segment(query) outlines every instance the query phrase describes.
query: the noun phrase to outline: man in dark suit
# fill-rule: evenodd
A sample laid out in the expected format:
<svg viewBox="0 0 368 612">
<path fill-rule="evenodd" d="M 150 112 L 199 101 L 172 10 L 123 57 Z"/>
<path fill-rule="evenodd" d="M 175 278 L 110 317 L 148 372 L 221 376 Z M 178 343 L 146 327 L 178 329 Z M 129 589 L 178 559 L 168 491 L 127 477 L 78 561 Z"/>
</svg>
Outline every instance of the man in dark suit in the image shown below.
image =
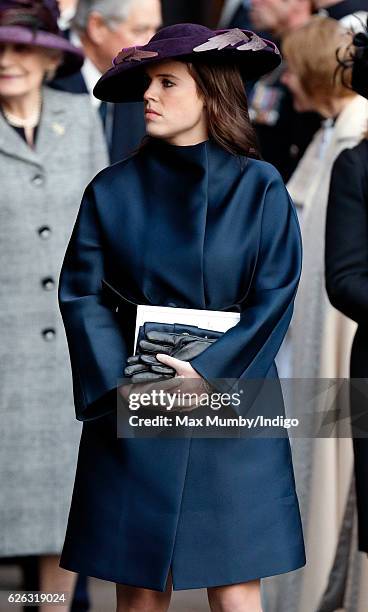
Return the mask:
<svg viewBox="0 0 368 612">
<path fill-rule="evenodd" d="M 92 103 L 99 110 L 103 124 L 110 155 L 111 164 L 127 156 L 138 147 L 145 133 L 143 103 L 119 104 L 102 103 L 93 96 L 92 91 L 101 74 L 111 67 L 113 59 L 123 47 L 146 44 L 161 25 L 162 18 L 160 0 L 79 0 L 74 18 L 72 19 L 70 37 L 74 43 L 79 43 L 83 48 L 86 59 L 81 71 L 72 76 L 55 80 L 52 85 L 54 88 L 75 93 L 89 93 Z"/>
<path fill-rule="evenodd" d="M 263 158 L 277 167 L 286 182 L 291 176 L 315 133 L 320 126 L 321 118 L 315 113 L 306 112 L 300 113 L 294 108 L 292 96 L 282 81 L 283 64 L 272 73 L 260 79 L 255 85 L 249 97 L 250 115 L 256 129 Z M 251 19 L 253 29 L 264 32 L 268 31 L 280 47 L 285 34 L 308 22 L 312 15 L 312 0 L 252 0 L 249 15 Z"/>
<path fill-rule="evenodd" d="M 289 180 L 315 133 L 320 126 L 321 118 L 316 113 L 308 112 L 299 113 L 294 107 L 292 97 L 282 81 L 284 66 L 283 64 L 277 70 L 258 81 L 249 95 L 250 115 L 256 129 L 259 140 L 261 152 L 265 160 L 274 164 L 281 173 L 285 181 Z M 284 36 L 289 32 L 308 22 L 313 13 L 322 9 L 321 13 L 341 21 L 344 26 L 359 26 L 359 20 L 351 16 L 355 13 L 363 17 L 363 6 L 367 10 L 367 0 L 251 0 L 248 13 L 253 27 L 256 31 L 269 32 L 280 47 Z M 240 6 L 244 9 L 244 2 Z"/>
<path fill-rule="evenodd" d="M 249 15 L 251 6 L 251 0 L 225 0 L 219 22 L 219 28 L 239 28 L 248 30 L 252 28 L 250 17 Z"/>
</svg>

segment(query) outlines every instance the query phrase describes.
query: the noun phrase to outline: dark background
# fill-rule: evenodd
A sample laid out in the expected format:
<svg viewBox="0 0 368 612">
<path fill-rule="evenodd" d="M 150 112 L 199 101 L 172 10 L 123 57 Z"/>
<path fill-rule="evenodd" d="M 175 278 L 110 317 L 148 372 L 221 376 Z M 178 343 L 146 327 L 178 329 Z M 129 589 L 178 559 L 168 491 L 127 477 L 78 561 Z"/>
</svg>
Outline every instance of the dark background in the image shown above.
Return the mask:
<svg viewBox="0 0 368 612">
<path fill-rule="evenodd" d="M 174 23 L 183 22 L 201 23 L 210 27 L 215 27 L 219 18 L 223 3 L 223 0 L 162 0 L 164 20 L 165 25 L 170 25 Z"/>
</svg>

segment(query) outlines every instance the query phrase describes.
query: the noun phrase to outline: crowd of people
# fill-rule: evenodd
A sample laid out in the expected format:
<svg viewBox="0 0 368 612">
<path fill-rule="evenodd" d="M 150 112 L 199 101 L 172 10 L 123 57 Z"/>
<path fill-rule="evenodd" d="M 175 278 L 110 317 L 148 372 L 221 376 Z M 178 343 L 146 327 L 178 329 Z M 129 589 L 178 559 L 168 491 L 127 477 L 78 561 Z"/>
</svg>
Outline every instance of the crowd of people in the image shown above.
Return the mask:
<svg viewBox="0 0 368 612">
<path fill-rule="evenodd" d="M 142 102 L 116 103 L 100 101 L 93 94 L 94 86 L 122 48 L 145 45 L 164 22 L 160 0 L 62 0 L 0 0 L 0 249 L 2 265 L 0 271 L 0 411 L 2 416 L 0 454 L 0 556 L 3 564 L 17 562 L 23 569 L 26 581 L 30 558 L 38 570 L 31 590 L 74 592 L 73 610 L 88 610 L 88 579 L 59 568 L 77 459 L 80 424 L 75 418 L 68 348 L 57 300 L 58 277 L 85 187 L 99 171 L 135 152 L 145 134 Z M 264 581 L 264 605 L 267 612 L 319 612 L 343 608 L 350 612 L 363 612 L 368 569 L 368 439 L 368 405 L 365 382 L 368 374 L 368 115 L 368 41 L 366 0 L 231 0 L 224 3 L 219 27 L 250 29 L 276 42 L 284 60 L 273 72 L 247 84 L 249 115 L 256 130 L 261 157 L 278 169 L 297 209 L 303 241 L 303 267 L 292 322 L 277 359 L 280 377 L 311 380 L 306 397 L 301 384 L 287 406 L 291 414 L 302 418 L 309 396 L 318 397 L 320 380 L 361 379 L 361 387 L 351 387 L 350 402 L 353 440 L 339 435 L 339 424 L 329 440 L 316 436 L 293 441 L 293 457 L 307 552 L 307 566 L 301 570 Z"/>
</svg>

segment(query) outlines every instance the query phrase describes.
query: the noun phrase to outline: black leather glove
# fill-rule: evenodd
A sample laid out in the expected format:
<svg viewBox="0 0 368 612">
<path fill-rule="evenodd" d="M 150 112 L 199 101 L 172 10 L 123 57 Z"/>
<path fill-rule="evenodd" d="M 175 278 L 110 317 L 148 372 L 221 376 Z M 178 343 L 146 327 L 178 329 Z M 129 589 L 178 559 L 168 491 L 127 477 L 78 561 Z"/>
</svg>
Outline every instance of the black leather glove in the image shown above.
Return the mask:
<svg viewBox="0 0 368 612">
<path fill-rule="evenodd" d="M 217 339 L 205 338 L 187 333 L 181 333 L 163 332 L 152 330 L 147 332 L 146 337 L 139 342 L 141 353 L 151 356 L 159 353 L 163 353 L 184 361 L 188 361 L 198 355 L 211 345 Z"/>
<path fill-rule="evenodd" d="M 127 359 L 127 365 L 124 370 L 125 376 L 132 376 L 132 382 L 137 382 L 147 380 L 163 380 L 175 376 L 176 371 L 172 368 L 168 367 L 161 363 L 153 356 L 147 356 L 143 354 L 137 354 Z M 162 375 L 166 375 L 163 379 Z"/>
<path fill-rule="evenodd" d="M 188 361 L 198 355 L 211 345 L 218 338 L 208 338 L 186 333 L 159 332 L 161 331 L 149 330 L 145 335 L 138 343 L 139 349 L 138 354 L 128 358 L 127 362 L 128 364 L 124 370 L 125 376 L 132 376 L 132 382 L 139 382 L 159 380 L 163 380 L 174 377 L 177 371 L 163 364 L 155 358 L 158 353 L 163 353 L 184 361 Z"/>
</svg>

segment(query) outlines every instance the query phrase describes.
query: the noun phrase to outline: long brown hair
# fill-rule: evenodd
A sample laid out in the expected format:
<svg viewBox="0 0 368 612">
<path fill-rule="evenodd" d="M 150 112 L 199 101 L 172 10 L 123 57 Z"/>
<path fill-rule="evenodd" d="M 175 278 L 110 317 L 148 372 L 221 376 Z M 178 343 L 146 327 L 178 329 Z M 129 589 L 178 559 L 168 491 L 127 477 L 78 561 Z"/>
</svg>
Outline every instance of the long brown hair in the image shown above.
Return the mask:
<svg viewBox="0 0 368 612">
<path fill-rule="evenodd" d="M 233 63 L 215 61 L 211 61 L 207 58 L 205 62 L 200 60 L 186 62 L 189 72 L 195 81 L 199 92 L 205 101 L 206 105 L 209 136 L 225 149 L 234 155 L 244 155 L 248 157 L 260 158 L 256 133 L 250 121 L 244 83 L 238 66 Z"/>
</svg>

